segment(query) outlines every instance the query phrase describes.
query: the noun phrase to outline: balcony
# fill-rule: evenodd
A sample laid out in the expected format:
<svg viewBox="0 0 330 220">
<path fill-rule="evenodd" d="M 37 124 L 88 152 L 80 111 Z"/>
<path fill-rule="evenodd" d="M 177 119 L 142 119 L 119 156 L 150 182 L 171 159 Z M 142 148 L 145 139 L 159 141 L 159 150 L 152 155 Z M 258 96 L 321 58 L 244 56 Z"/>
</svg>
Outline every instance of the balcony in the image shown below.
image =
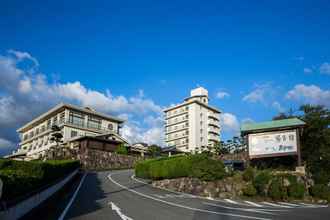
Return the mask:
<svg viewBox="0 0 330 220">
<path fill-rule="evenodd" d="M 174 117 L 182 115 L 188 113 L 188 110 L 184 109 L 185 110 L 181 110 L 174 114 L 168 115 L 170 114 L 166 114 L 165 117 L 166 120 L 171 118 L 175 118 Z"/>
<path fill-rule="evenodd" d="M 219 121 L 213 120 L 208 120 L 208 125 L 215 127 L 219 129 L 220 129 Z"/>
<path fill-rule="evenodd" d="M 172 130 L 166 129 L 165 134 L 169 134 L 177 132 L 188 129 L 190 127 L 185 125 L 184 125 L 182 126 L 178 126 L 177 129 L 172 129 L 174 130 L 170 129 Z"/>
<path fill-rule="evenodd" d="M 167 142 L 174 141 L 179 139 L 188 138 L 189 135 L 185 134 L 183 135 L 182 135 L 175 137 L 169 138 L 165 138 L 166 143 Z"/>
<path fill-rule="evenodd" d="M 170 121 L 165 122 L 165 127 L 171 126 L 172 125 L 179 124 L 185 122 L 186 122 L 190 119 L 187 118 L 185 118 L 183 119 L 171 122 L 168 122 Z"/>
<path fill-rule="evenodd" d="M 208 117 L 209 118 L 217 121 L 221 120 L 220 119 L 219 115 L 211 113 L 211 115 L 209 112 Z"/>
<path fill-rule="evenodd" d="M 75 123 L 68 120 L 64 122 L 64 125 L 73 126 L 78 128 L 90 130 L 103 133 L 106 132 L 111 132 L 109 131 L 115 132 L 116 132 L 116 131 L 108 129 L 107 127 L 101 127 L 103 126 L 95 127 L 90 126 L 87 124 L 86 126 L 86 123 Z"/>
</svg>

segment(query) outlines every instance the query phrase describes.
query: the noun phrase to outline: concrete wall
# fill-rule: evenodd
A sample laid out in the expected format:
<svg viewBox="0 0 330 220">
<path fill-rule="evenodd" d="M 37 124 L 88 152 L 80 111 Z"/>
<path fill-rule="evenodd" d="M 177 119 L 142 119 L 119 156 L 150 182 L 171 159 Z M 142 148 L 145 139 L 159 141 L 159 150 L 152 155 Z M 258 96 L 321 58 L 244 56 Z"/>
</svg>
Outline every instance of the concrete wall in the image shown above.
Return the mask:
<svg viewBox="0 0 330 220">
<path fill-rule="evenodd" d="M 55 193 L 59 190 L 77 174 L 78 170 L 76 170 L 69 175 L 64 179 L 58 183 L 42 191 L 19 203 L 14 206 L 11 207 L 4 211 L 0 211 L 0 219 L 3 220 L 15 220 L 20 218 L 26 214 L 34 208 L 35 208 Z"/>
</svg>

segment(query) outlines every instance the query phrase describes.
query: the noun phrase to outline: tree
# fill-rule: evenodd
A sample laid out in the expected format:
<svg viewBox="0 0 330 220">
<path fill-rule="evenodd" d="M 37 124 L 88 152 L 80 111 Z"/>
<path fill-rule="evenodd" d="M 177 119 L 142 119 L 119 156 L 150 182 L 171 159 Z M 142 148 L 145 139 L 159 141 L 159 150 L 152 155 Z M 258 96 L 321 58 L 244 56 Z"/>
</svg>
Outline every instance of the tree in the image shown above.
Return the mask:
<svg viewBox="0 0 330 220">
<path fill-rule="evenodd" d="M 127 155 L 128 153 L 128 151 L 125 145 L 124 144 L 120 144 L 116 150 L 114 151 L 118 154 Z"/>
<path fill-rule="evenodd" d="M 327 184 L 330 180 L 330 115 L 330 110 L 322 106 L 316 105 L 303 105 L 299 108 L 300 114 L 295 116 L 292 110 L 287 114 L 282 113 L 272 119 L 275 120 L 284 119 L 288 118 L 297 117 L 304 121 L 306 125 L 303 130 L 301 136 L 301 155 L 303 160 L 306 164 L 307 168 L 313 175 L 314 180 L 318 183 L 322 183 Z"/>
<path fill-rule="evenodd" d="M 150 146 L 149 146 L 148 150 L 151 156 L 152 155 L 154 157 L 155 157 L 161 154 L 161 147 L 160 147 L 156 145 L 152 145 Z"/>
<path fill-rule="evenodd" d="M 316 182 L 323 183 L 329 183 L 330 179 L 330 118 L 330 110 L 322 106 L 304 105 L 299 108 L 304 113 L 300 118 L 307 123 L 302 133 L 301 144 L 301 152 L 302 158 L 306 163 L 308 168 L 312 173 Z"/>
</svg>

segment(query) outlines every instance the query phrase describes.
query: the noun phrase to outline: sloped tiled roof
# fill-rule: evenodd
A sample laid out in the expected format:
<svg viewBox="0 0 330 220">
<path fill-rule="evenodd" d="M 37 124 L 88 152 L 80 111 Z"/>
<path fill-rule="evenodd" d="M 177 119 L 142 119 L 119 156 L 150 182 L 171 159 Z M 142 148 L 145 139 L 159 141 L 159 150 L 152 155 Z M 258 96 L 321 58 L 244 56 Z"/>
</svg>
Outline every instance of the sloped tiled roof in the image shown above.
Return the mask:
<svg viewBox="0 0 330 220">
<path fill-rule="evenodd" d="M 303 121 L 297 118 L 291 118 L 289 119 L 284 119 L 280 120 L 268 121 L 257 123 L 250 123 L 242 124 L 241 128 L 241 132 L 245 132 L 261 130 L 270 130 L 278 128 L 295 127 L 300 127 L 305 125 L 306 123 Z"/>
</svg>

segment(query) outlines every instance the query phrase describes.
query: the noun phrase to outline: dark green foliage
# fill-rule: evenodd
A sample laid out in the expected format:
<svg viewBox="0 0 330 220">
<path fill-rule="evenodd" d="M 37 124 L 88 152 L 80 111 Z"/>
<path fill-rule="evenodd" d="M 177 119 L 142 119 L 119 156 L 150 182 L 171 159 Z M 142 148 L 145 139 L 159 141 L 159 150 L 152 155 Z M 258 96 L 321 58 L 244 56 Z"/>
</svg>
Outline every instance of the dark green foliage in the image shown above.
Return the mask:
<svg viewBox="0 0 330 220">
<path fill-rule="evenodd" d="M 136 164 L 135 169 L 135 175 L 138 177 L 149 179 L 157 179 L 174 178 L 188 176 L 191 169 L 191 163 L 187 156 L 174 156 L 172 157 L 165 157 L 161 158 L 142 161 Z"/>
<path fill-rule="evenodd" d="M 287 170 L 295 170 L 295 168 L 297 165 L 297 160 L 296 156 L 281 156 L 283 157 L 278 157 L 260 158 L 251 160 L 251 164 L 253 167 L 257 167 L 259 169 L 268 169 Z"/>
<path fill-rule="evenodd" d="M 151 145 L 148 149 L 149 152 L 151 156 L 155 157 L 160 155 L 161 153 L 161 147 L 160 147 L 156 145 Z"/>
<path fill-rule="evenodd" d="M 197 155 L 196 156 L 191 158 L 193 160 L 192 167 L 192 171 L 191 175 L 204 181 L 211 181 L 221 179 L 225 176 L 225 171 L 224 164 L 220 161 L 211 159 L 205 156 L 201 156 Z"/>
<path fill-rule="evenodd" d="M 303 131 L 301 141 L 302 145 L 301 150 L 303 160 L 307 163 L 307 168 L 313 173 L 313 178 L 316 183 L 327 184 L 330 182 L 330 141 L 330 110 L 322 106 L 303 105 L 300 109 L 305 114 L 300 118 L 306 122 L 306 126 Z"/>
<path fill-rule="evenodd" d="M 269 183 L 271 179 L 271 175 L 269 171 L 260 171 L 255 177 L 253 181 L 253 185 L 256 189 L 258 194 L 262 196 L 265 196 L 267 192 L 266 193 L 268 184 Z"/>
<path fill-rule="evenodd" d="M 329 109 L 323 106 L 315 105 L 304 105 L 300 107 L 300 112 L 303 113 L 296 116 L 304 121 L 306 125 L 302 131 L 301 140 L 301 155 L 303 160 L 306 164 L 309 171 L 313 174 L 313 178 L 316 183 L 324 184 L 328 184 L 330 181 L 330 147 L 330 113 Z M 283 114 L 278 117 L 281 118 L 289 118 L 295 115 L 290 114 L 288 115 Z"/>
<path fill-rule="evenodd" d="M 304 197 L 305 193 L 305 188 L 304 184 L 300 183 L 292 183 L 294 184 L 290 184 L 290 186 L 288 188 L 288 193 L 289 197 L 297 199 L 302 199 Z"/>
<path fill-rule="evenodd" d="M 118 154 L 127 155 L 128 153 L 128 151 L 125 145 L 122 144 L 116 148 L 115 152 Z"/>
<path fill-rule="evenodd" d="M 255 188 L 252 184 L 248 184 L 243 190 L 243 195 L 251 197 L 255 196 L 257 193 L 256 189 Z"/>
<path fill-rule="evenodd" d="M 3 200 L 9 200 L 24 195 L 38 189 L 43 186 L 51 183 L 59 178 L 64 176 L 80 166 L 79 161 L 64 160 L 58 161 L 49 161 L 45 162 L 37 161 L 33 161 L 29 162 L 21 161 L 6 160 L 0 159 L 0 177 L 4 183 L 3 188 Z"/>
<path fill-rule="evenodd" d="M 274 200 L 286 199 L 288 197 L 287 194 L 287 190 L 285 186 L 283 185 L 282 178 L 274 178 L 271 183 L 269 187 L 268 193 L 268 197 L 269 196 Z"/>
<path fill-rule="evenodd" d="M 255 175 L 255 170 L 254 168 L 250 166 L 249 168 L 248 166 L 248 168 L 244 170 L 243 175 L 242 173 L 243 180 L 248 181 L 248 182 L 253 180 Z"/>
<path fill-rule="evenodd" d="M 156 180 L 163 179 L 167 179 L 192 176 L 206 181 L 220 179 L 224 177 L 225 173 L 224 164 L 220 161 L 214 160 L 209 158 L 206 154 L 201 154 L 199 155 L 186 156 L 182 156 L 164 157 L 164 158 L 148 160 L 137 163 L 135 167 L 135 173 L 137 177 Z"/>
<path fill-rule="evenodd" d="M 317 184 L 315 185 L 310 188 L 310 194 L 315 197 L 322 199 L 328 200 L 329 203 L 330 201 L 330 187 L 322 184 Z"/>
</svg>

